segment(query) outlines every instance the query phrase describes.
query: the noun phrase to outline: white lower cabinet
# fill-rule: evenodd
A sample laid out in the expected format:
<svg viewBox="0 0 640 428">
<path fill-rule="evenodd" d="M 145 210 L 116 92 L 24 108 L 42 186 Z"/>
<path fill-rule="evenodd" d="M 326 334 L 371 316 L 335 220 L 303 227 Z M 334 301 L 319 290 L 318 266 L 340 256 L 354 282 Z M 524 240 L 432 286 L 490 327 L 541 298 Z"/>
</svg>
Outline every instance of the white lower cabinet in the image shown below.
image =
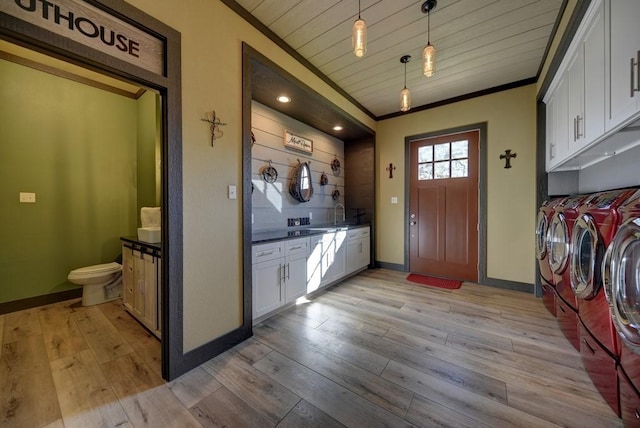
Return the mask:
<svg viewBox="0 0 640 428">
<path fill-rule="evenodd" d="M 253 267 L 253 318 L 256 319 L 276 309 L 283 304 L 282 293 L 282 276 L 283 270 L 282 259 L 278 259 L 255 264 Z"/>
<path fill-rule="evenodd" d="M 160 310 L 161 286 L 161 260 L 159 250 L 128 243 L 124 243 L 122 248 L 123 264 L 123 302 L 125 309 L 149 329 L 156 337 L 161 337 L 161 314 Z"/>
<path fill-rule="evenodd" d="M 370 264 L 370 227 L 365 227 L 363 228 L 353 229 L 348 231 L 347 238 L 346 273 L 350 274 L 364 268 Z"/>
<path fill-rule="evenodd" d="M 252 253 L 253 321 L 258 320 L 298 298 L 335 282 L 369 265 L 370 261 L 370 227 L 330 230 L 322 234 L 306 238 L 301 238 L 253 245 Z M 350 243 L 350 235 L 354 236 Z"/>
<path fill-rule="evenodd" d="M 309 249 L 309 238 L 303 238 L 257 245 L 252 248 L 253 267 L 252 272 L 253 296 L 253 320 L 257 319 L 306 294 L 307 270 L 307 260 Z"/>
</svg>

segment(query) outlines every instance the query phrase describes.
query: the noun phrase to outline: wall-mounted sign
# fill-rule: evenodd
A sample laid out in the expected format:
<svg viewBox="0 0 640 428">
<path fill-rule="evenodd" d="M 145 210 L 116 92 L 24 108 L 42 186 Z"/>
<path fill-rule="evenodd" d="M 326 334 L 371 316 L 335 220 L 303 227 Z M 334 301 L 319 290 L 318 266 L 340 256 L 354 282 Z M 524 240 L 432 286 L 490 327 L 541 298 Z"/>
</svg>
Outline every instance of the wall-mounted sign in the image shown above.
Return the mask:
<svg viewBox="0 0 640 428">
<path fill-rule="evenodd" d="M 7 14 L 64 37 L 157 74 L 164 75 L 164 45 L 163 41 L 135 27 L 84 1 L 78 0 L 0 0 L 0 11 Z"/>
<path fill-rule="evenodd" d="M 285 130 L 284 137 L 284 146 L 309 153 L 313 153 L 313 141 L 300 136 L 295 135 Z"/>
</svg>

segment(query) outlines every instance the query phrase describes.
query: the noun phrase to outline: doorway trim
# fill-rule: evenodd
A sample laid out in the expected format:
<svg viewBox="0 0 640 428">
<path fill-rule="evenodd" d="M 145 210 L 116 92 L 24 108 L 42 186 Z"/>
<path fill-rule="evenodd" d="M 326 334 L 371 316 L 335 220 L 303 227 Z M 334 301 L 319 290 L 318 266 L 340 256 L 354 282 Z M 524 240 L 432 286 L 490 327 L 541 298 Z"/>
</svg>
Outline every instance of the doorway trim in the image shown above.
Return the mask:
<svg viewBox="0 0 640 428">
<path fill-rule="evenodd" d="M 466 125 L 405 137 L 405 214 L 404 218 L 405 238 L 404 270 L 409 272 L 409 219 L 410 209 L 409 205 L 410 189 L 410 145 L 412 141 L 444 135 L 470 131 L 479 129 L 479 143 L 478 210 L 478 284 L 499 288 L 530 293 L 534 291 L 530 284 L 488 277 L 487 272 L 487 206 L 488 172 L 487 168 L 488 162 L 488 121 L 474 124 Z"/>
<path fill-rule="evenodd" d="M 164 43 L 165 54 L 162 75 L 151 72 L 34 25 L 0 12 L 0 38 L 19 45 L 116 78 L 123 78 L 159 91 L 162 96 L 162 240 L 161 244 L 162 256 L 162 332 L 161 348 L 162 358 L 162 377 L 167 380 L 174 379 L 189 369 L 194 359 L 183 354 L 183 257 L 182 122 L 181 77 L 181 36 L 179 32 L 147 14 L 121 0 L 88 0 L 89 4 L 102 10 L 110 15 L 158 38 Z"/>
<path fill-rule="evenodd" d="M 405 214 L 404 219 L 405 237 L 404 271 L 409 271 L 410 250 L 410 229 L 409 225 L 410 203 L 410 146 L 413 141 L 445 135 L 479 130 L 478 186 L 478 283 L 483 284 L 487 284 L 488 280 L 486 273 L 487 260 L 486 255 L 487 241 L 486 237 L 487 223 L 486 212 L 487 214 L 487 143 L 488 139 L 487 134 L 487 122 L 473 124 L 404 137 L 405 138 Z"/>
</svg>

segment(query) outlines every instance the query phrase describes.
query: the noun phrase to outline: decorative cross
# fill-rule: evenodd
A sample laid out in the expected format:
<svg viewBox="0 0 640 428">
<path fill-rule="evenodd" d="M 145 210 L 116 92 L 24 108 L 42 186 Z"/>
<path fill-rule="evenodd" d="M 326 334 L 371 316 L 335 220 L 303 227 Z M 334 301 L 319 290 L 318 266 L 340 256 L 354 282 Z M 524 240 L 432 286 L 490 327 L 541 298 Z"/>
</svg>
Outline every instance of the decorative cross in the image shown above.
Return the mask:
<svg viewBox="0 0 640 428">
<path fill-rule="evenodd" d="M 389 170 L 389 177 L 390 179 L 393 178 L 393 170 L 397 169 L 396 168 L 392 163 L 389 163 L 389 165 L 386 169 L 388 172 Z"/>
<path fill-rule="evenodd" d="M 506 149 L 508 150 L 505 150 L 505 154 L 500 154 L 500 159 L 505 159 L 505 164 L 504 168 L 506 169 L 511 168 L 511 164 L 510 162 L 511 158 L 516 158 L 517 154 L 516 152 L 512 154 L 510 149 Z"/>
<path fill-rule="evenodd" d="M 224 126 L 227 124 L 221 121 L 216 115 L 215 109 L 210 113 L 208 113 L 206 118 L 201 119 L 201 121 L 208 122 L 211 126 L 211 146 L 213 147 L 215 142 L 217 138 L 221 138 L 223 136 L 223 132 L 220 128 L 220 126 Z"/>
</svg>

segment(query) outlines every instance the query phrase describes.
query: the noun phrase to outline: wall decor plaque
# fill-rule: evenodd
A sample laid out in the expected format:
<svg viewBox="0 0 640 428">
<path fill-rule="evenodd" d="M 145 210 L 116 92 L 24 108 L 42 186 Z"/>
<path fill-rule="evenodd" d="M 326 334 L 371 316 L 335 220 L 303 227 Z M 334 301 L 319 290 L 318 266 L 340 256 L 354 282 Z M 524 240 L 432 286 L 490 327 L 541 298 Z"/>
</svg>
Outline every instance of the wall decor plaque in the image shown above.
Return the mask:
<svg viewBox="0 0 640 428">
<path fill-rule="evenodd" d="M 290 148 L 308 153 L 313 153 L 313 141 L 309 139 L 296 135 L 286 130 L 285 129 L 284 136 L 284 147 Z"/>
</svg>

